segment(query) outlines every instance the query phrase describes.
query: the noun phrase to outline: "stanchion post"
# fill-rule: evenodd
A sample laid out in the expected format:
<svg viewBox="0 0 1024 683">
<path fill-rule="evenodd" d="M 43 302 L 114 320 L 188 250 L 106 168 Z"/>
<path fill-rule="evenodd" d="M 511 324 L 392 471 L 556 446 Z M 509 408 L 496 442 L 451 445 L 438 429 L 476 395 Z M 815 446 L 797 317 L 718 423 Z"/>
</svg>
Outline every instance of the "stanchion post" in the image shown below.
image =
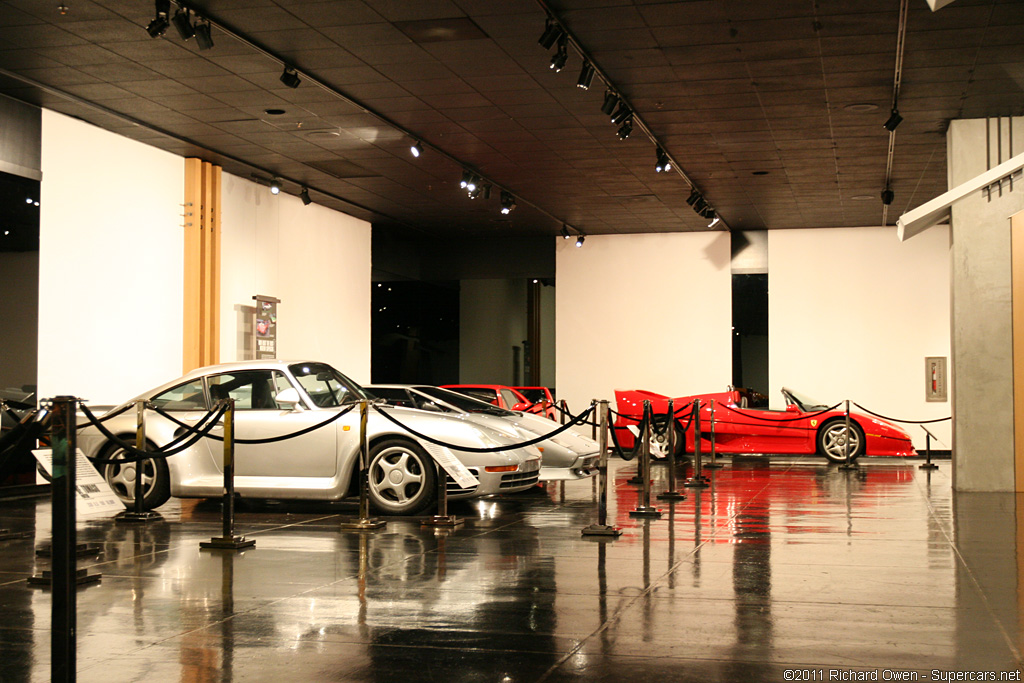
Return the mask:
<svg viewBox="0 0 1024 683">
<path fill-rule="evenodd" d="M 447 473 L 440 463 L 435 462 L 436 468 L 437 492 L 437 514 L 421 523 L 421 527 L 454 528 L 464 525 L 464 520 L 460 519 L 453 515 L 448 515 L 447 498 L 447 485 L 448 477 Z"/>
<path fill-rule="evenodd" d="M 144 480 L 145 461 L 139 460 L 134 463 L 135 470 L 133 495 L 134 499 L 133 510 L 123 512 L 116 517 L 116 521 L 120 523 L 144 523 L 163 518 L 160 514 L 144 510 L 144 499 L 145 495 Z M 140 451 L 147 451 L 145 415 L 147 404 L 146 399 L 138 399 L 136 403 L 137 423 L 135 448 Z"/>
<path fill-rule="evenodd" d="M 355 521 L 342 522 L 338 527 L 342 530 L 362 531 L 379 529 L 386 527 L 386 521 L 370 517 L 369 488 L 369 449 L 367 429 L 369 402 L 365 399 L 360 402 L 359 460 L 359 519 Z"/>
<path fill-rule="evenodd" d="M 715 427 L 715 399 L 711 399 L 710 402 L 710 462 L 704 464 L 703 467 L 714 469 L 723 467 L 723 465 L 717 461 Z"/>
<path fill-rule="evenodd" d="M 608 439 L 609 417 L 609 402 L 601 399 L 598 403 L 598 417 L 597 421 L 599 425 L 598 440 L 599 447 L 598 478 L 599 497 L 598 502 L 598 522 L 585 528 L 580 532 L 585 536 L 619 537 L 623 532 L 618 528 L 607 523 L 608 511 Z"/>
<path fill-rule="evenodd" d="M 200 547 L 204 549 L 239 550 L 254 546 L 255 540 L 234 536 L 234 427 L 235 399 L 227 397 L 225 411 L 222 419 L 224 424 L 223 435 L 223 462 L 224 484 L 224 498 L 222 506 L 222 536 L 213 538 L 208 542 L 201 542 Z"/>
<path fill-rule="evenodd" d="M 53 398 L 51 435 L 52 459 L 53 554 L 51 576 L 52 607 L 51 644 L 51 676 L 53 681 L 74 681 L 76 676 L 76 511 L 75 504 L 76 446 L 76 398 L 68 396 Z"/>
<path fill-rule="evenodd" d="M 591 421 L 592 433 L 592 439 L 596 441 L 597 439 L 597 423 L 592 417 Z M 591 403 L 591 410 L 593 414 L 597 400 L 592 398 Z"/>
<path fill-rule="evenodd" d="M 630 517 L 639 518 L 652 518 L 657 519 L 662 516 L 661 511 L 650 505 L 650 456 L 650 446 L 652 423 L 651 402 L 645 399 L 643 409 L 644 421 L 644 428 L 641 435 L 642 445 L 638 468 L 641 479 L 641 488 L 639 492 L 639 500 L 637 508 L 629 513 Z"/>
<path fill-rule="evenodd" d="M 851 453 L 850 449 L 851 435 L 850 406 L 850 402 L 847 398 L 845 402 L 845 423 L 844 444 L 845 462 L 838 467 L 841 469 L 857 469 L 856 464 L 851 461 Z"/>
<path fill-rule="evenodd" d="M 931 462 L 931 443 L 932 435 L 929 430 L 922 425 L 922 429 L 926 432 L 926 462 L 918 467 L 919 469 L 930 470 L 939 468 L 937 467 L 939 466 Z"/>
<path fill-rule="evenodd" d="M 700 488 L 708 486 L 708 482 L 702 474 L 702 458 L 701 407 L 701 403 L 699 399 L 694 399 L 692 411 L 692 423 L 694 426 L 694 438 L 693 475 L 683 485 L 690 488 Z"/>
<path fill-rule="evenodd" d="M 568 407 L 566 402 L 563 398 L 560 401 L 560 411 L 559 409 L 560 417 L 560 424 L 564 425 L 567 419 Z"/>
<path fill-rule="evenodd" d="M 676 446 L 674 400 L 669 398 L 667 406 L 667 454 L 668 476 L 668 489 L 656 496 L 660 500 L 678 501 L 683 500 L 687 497 L 676 490 L 677 483 L 676 460 L 675 450 Z"/>
</svg>

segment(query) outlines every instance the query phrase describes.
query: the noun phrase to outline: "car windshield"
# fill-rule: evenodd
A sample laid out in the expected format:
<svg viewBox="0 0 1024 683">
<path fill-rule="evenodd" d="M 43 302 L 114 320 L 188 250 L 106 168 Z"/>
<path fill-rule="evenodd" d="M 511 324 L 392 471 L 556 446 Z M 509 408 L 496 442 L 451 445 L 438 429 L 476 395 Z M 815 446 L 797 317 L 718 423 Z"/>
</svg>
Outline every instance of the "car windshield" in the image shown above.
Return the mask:
<svg viewBox="0 0 1024 683">
<path fill-rule="evenodd" d="M 534 403 L 542 402 L 547 400 L 547 395 L 544 388 L 535 388 L 519 387 L 516 389 L 530 401 Z"/>
<path fill-rule="evenodd" d="M 784 388 L 782 391 L 788 403 L 793 402 L 802 412 L 812 412 L 824 410 L 830 406 L 818 400 L 812 398 L 788 388 Z"/>
<path fill-rule="evenodd" d="M 453 407 L 463 412 L 472 413 L 483 413 L 506 416 L 513 415 L 513 413 L 481 400 L 450 390 L 437 387 L 424 386 L 413 389 L 417 393 Z"/>
<path fill-rule="evenodd" d="M 315 404 L 320 407 L 334 407 L 370 398 L 369 394 L 353 381 L 345 376 L 329 365 L 324 363 L 299 363 L 288 366 L 291 372 Z"/>
</svg>

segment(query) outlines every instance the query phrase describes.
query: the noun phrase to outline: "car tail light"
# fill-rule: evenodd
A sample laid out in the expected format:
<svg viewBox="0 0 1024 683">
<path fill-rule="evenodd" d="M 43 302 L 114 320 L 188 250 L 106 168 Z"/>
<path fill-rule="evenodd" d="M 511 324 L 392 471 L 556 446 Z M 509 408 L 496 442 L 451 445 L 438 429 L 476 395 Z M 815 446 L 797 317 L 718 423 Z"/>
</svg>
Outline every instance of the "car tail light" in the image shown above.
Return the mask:
<svg viewBox="0 0 1024 683">
<path fill-rule="evenodd" d="M 518 470 L 518 465 L 507 465 L 505 466 L 489 466 L 485 467 L 485 471 L 490 473 L 507 472 L 514 472 Z"/>
</svg>

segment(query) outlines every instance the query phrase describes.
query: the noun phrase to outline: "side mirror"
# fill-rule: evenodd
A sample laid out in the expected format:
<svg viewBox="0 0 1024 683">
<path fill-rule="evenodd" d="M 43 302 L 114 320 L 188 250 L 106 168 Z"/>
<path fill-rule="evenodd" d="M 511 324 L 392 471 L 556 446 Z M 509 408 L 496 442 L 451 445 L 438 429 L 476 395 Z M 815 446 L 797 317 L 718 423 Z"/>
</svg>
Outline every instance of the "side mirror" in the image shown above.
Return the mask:
<svg viewBox="0 0 1024 683">
<path fill-rule="evenodd" d="M 284 409 L 295 411 L 301 409 L 302 400 L 296 388 L 290 387 L 281 391 L 276 395 L 275 400 L 278 405 Z"/>
<path fill-rule="evenodd" d="M 797 413 L 801 412 L 797 405 L 793 404 L 787 404 L 786 408 L 786 412 L 793 413 Z"/>
</svg>

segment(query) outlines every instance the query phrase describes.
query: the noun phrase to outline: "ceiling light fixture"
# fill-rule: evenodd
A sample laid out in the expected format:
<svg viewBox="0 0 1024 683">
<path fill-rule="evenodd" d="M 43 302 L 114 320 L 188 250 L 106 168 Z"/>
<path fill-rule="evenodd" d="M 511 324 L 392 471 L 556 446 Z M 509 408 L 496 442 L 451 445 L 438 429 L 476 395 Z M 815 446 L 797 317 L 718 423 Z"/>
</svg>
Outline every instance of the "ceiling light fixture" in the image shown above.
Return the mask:
<svg viewBox="0 0 1024 683">
<path fill-rule="evenodd" d="M 466 186 L 467 191 L 471 193 L 477 190 L 480 177 L 476 174 L 471 174 L 468 182 Z"/>
<path fill-rule="evenodd" d="M 623 102 L 619 104 L 618 110 L 611 116 L 611 122 L 614 124 L 620 124 L 634 113 L 629 106 Z"/>
<path fill-rule="evenodd" d="M 299 195 L 303 205 L 307 206 L 313 202 L 310 197 L 308 188 L 302 187 Z"/>
<path fill-rule="evenodd" d="M 632 132 L 633 128 L 633 121 L 632 117 L 628 117 L 622 124 L 618 130 L 618 136 L 620 140 L 624 140 L 628 138 Z"/>
<path fill-rule="evenodd" d="M 695 188 L 691 188 L 691 193 L 687 199 L 686 202 L 689 206 L 694 207 L 697 201 L 702 199 L 700 192 Z"/>
<path fill-rule="evenodd" d="M 211 32 L 211 26 L 208 21 L 204 23 L 197 23 L 194 27 L 196 43 L 198 47 L 201 51 L 211 49 L 214 45 Z"/>
<path fill-rule="evenodd" d="M 516 207 L 515 197 L 510 193 L 502 189 L 500 198 L 501 204 L 501 213 L 508 216 Z"/>
<path fill-rule="evenodd" d="M 544 31 L 537 42 L 545 49 L 550 49 L 559 38 L 564 35 L 564 32 L 558 23 L 549 17 Z"/>
<path fill-rule="evenodd" d="M 550 68 L 556 72 L 560 72 L 565 67 L 568 58 L 567 47 L 567 37 L 563 34 L 558 41 L 558 47 L 555 54 L 551 57 Z"/>
<path fill-rule="evenodd" d="M 171 20 L 178 32 L 182 40 L 187 41 L 195 36 L 195 30 L 191 22 L 189 10 L 187 7 L 183 7 L 176 12 Z"/>
<path fill-rule="evenodd" d="M 708 229 L 713 228 L 716 224 L 720 222 L 720 218 L 719 218 L 716 213 L 713 218 L 709 224 L 708 225 Z"/>
<path fill-rule="evenodd" d="M 887 206 L 893 202 L 894 198 L 894 193 L 892 189 L 887 186 L 881 193 L 880 195 L 882 203 Z"/>
<path fill-rule="evenodd" d="M 270 190 L 272 194 L 276 195 L 280 193 L 281 189 L 281 180 L 275 177 L 271 180 L 270 185 Z"/>
<path fill-rule="evenodd" d="M 571 238 L 571 234 L 567 225 L 563 223 L 563 224 L 560 230 L 560 233 L 563 239 L 567 240 Z"/>
<path fill-rule="evenodd" d="M 577 238 L 575 245 L 578 249 L 582 247 L 585 240 L 585 235 L 582 233 L 580 233 Z"/>
<path fill-rule="evenodd" d="M 581 70 L 577 83 L 577 87 L 587 91 L 590 87 L 594 78 L 595 70 L 592 64 L 588 61 L 584 61 Z"/>
<path fill-rule="evenodd" d="M 282 74 L 280 77 L 280 81 L 289 88 L 297 89 L 301 82 L 301 80 L 295 69 L 285 66 Z"/>
<path fill-rule="evenodd" d="M 423 152 L 423 148 L 420 142 L 416 141 L 410 148 L 410 152 L 414 157 L 419 158 Z"/>
<path fill-rule="evenodd" d="M 899 114 L 898 110 L 895 106 L 891 112 L 890 116 L 883 125 L 886 130 L 893 132 L 899 126 L 903 119 L 903 117 Z"/>
<path fill-rule="evenodd" d="M 656 172 L 671 171 L 671 163 L 667 155 L 662 148 L 658 148 L 656 153 L 657 159 L 655 168 Z"/>
<path fill-rule="evenodd" d="M 604 97 L 604 101 L 601 108 L 602 113 L 606 115 L 611 116 L 619 102 L 618 96 L 612 90 L 607 90 Z"/>
<path fill-rule="evenodd" d="M 146 29 L 151 38 L 157 38 L 163 35 L 169 26 L 168 16 L 170 11 L 170 0 L 155 0 L 155 8 L 156 16 L 149 24 Z"/>
<path fill-rule="evenodd" d="M 468 187 L 469 183 L 472 178 L 472 174 L 467 170 L 463 170 L 462 177 L 460 183 L 460 187 L 464 189 Z"/>
<path fill-rule="evenodd" d="M 487 183 L 481 186 L 482 192 L 482 198 L 486 200 L 490 198 L 490 195 L 492 187 L 492 183 Z"/>
</svg>

